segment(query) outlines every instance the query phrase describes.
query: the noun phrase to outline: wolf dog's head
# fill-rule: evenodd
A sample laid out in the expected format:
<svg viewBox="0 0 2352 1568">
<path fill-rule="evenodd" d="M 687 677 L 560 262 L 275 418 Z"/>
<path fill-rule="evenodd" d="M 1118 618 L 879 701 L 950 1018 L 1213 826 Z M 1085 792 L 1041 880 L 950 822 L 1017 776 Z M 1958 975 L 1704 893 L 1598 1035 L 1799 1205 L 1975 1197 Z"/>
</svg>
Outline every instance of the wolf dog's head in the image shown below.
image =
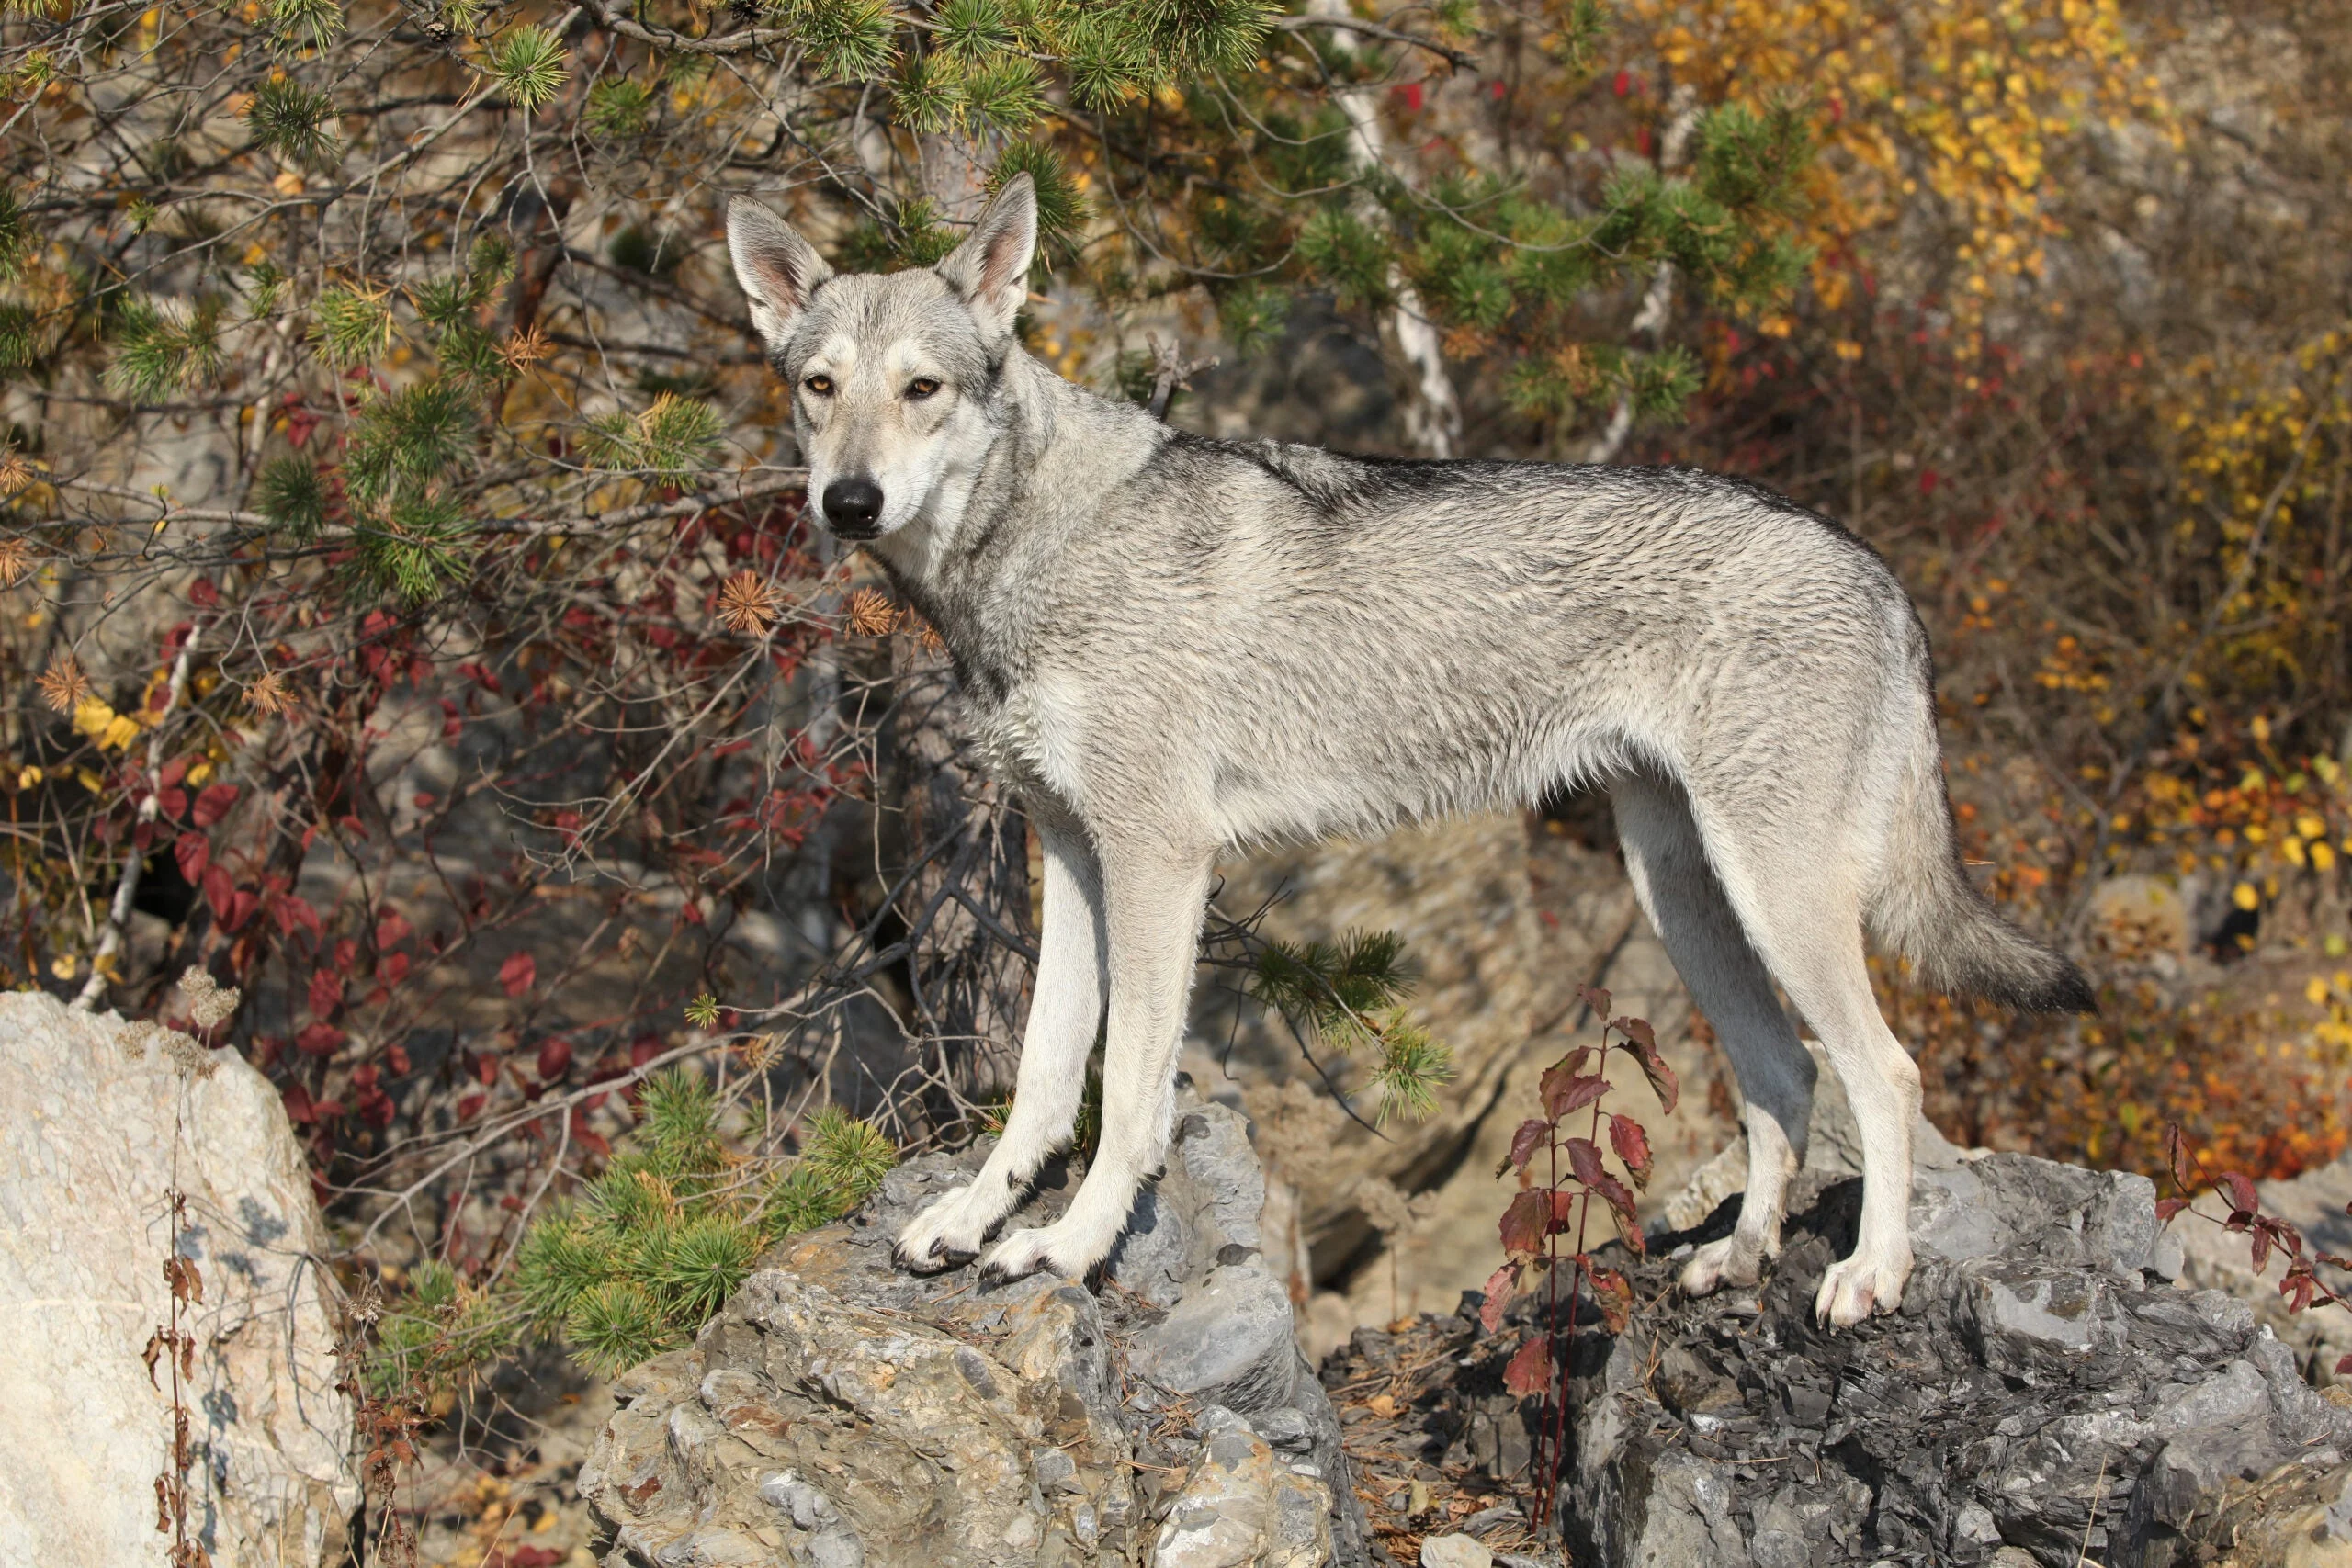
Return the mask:
<svg viewBox="0 0 2352 1568">
<path fill-rule="evenodd" d="M 1025 173 L 1006 182 L 959 248 L 933 266 L 889 275 L 836 275 L 808 242 L 766 209 L 744 197 L 729 206 L 731 261 L 775 367 L 792 389 L 796 430 L 826 523 L 845 540 L 872 541 L 959 503 L 995 435 L 990 400 L 1006 358 L 1017 349 L 1014 333 L 1037 234 L 1034 187 Z"/>
</svg>

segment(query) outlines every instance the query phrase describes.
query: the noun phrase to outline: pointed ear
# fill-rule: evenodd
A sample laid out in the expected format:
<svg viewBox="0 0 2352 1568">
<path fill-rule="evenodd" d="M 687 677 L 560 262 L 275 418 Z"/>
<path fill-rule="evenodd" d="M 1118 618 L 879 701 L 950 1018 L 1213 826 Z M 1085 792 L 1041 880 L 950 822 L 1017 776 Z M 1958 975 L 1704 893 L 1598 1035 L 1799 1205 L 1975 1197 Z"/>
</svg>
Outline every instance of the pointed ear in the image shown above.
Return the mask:
<svg viewBox="0 0 2352 1568">
<path fill-rule="evenodd" d="M 805 308 L 815 288 L 832 275 L 832 269 L 806 240 L 765 208 L 746 197 L 736 197 L 728 207 L 728 228 L 730 254 L 738 280 L 749 299 L 753 322 L 773 353 L 781 350 L 794 321 Z"/>
<path fill-rule="evenodd" d="M 1015 317 L 1027 298 L 1027 279 L 1036 243 L 1037 224 L 1034 183 L 1024 171 L 1007 182 L 985 208 L 967 239 L 934 268 L 956 291 L 986 333 L 994 338 L 1010 336 Z"/>
</svg>

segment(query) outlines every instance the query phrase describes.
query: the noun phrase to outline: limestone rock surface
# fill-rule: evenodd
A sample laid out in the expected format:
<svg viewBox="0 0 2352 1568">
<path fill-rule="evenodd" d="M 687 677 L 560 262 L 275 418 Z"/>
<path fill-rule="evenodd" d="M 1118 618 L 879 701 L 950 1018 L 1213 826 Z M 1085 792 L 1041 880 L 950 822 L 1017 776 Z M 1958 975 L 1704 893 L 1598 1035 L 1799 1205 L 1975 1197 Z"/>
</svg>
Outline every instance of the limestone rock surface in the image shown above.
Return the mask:
<svg viewBox="0 0 2352 1568">
<path fill-rule="evenodd" d="M 891 1173 L 877 1198 L 845 1223 L 799 1235 L 765 1259 L 690 1348 L 646 1363 L 617 1385 L 623 1401 L 579 1477 L 615 1568 L 788 1563 L 821 1568 L 971 1568 L 1099 1563 L 1137 1568 L 1300 1568 L 1367 1562 L 1363 1528 L 1332 1406 L 1295 1346 L 1287 1295 L 1259 1256 L 1263 1180 L 1240 1115 L 1182 1097 L 1166 1174 L 1147 1194 L 1099 1292 L 1047 1276 L 989 1283 L 971 1266 L 920 1277 L 894 1266 L 889 1243 L 906 1216 L 969 1178 L 987 1150 L 919 1158 Z M 1077 1172 L 1056 1166 L 1013 1224 L 1042 1223 L 1059 1212 L 1077 1185 Z"/>
<path fill-rule="evenodd" d="M 244 1062 L 153 1026 L 73 1011 L 46 995 L 0 994 L 0 1321 L 7 1338 L 0 1378 L 0 1562 L 73 1568 L 161 1567 L 171 1542 L 156 1531 L 155 1479 L 165 1468 L 174 1420 L 165 1391 L 152 1382 L 141 1350 L 171 1314 L 164 1267 L 175 1243 L 165 1194 L 174 1185 L 188 1196 L 190 1225 L 177 1244 L 202 1279 L 203 1299 L 184 1310 L 197 1343 L 184 1396 L 194 1447 L 192 1531 L 218 1568 L 289 1568 L 340 1562 L 359 1488 L 350 1452 L 354 1412 L 337 1385 L 334 1319 L 320 1264 L 325 1242 L 306 1166 L 274 1089 Z"/>
</svg>

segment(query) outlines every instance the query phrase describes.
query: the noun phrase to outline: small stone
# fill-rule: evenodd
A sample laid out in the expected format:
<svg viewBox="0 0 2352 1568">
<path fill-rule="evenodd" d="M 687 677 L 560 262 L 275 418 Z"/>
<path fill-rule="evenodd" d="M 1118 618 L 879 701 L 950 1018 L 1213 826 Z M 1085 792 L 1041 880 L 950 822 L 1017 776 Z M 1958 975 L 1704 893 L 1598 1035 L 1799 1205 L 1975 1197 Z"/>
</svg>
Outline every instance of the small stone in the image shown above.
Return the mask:
<svg viewBox="0 0 2352 1568">
<path fill-rule="evenodd" d="M 1424 1538 L 1420 1545 L 1420 1562 L 1423 1568 L 1492 1568 L 1496 1559 L 1492 1551 L 1482 1542 L 1470 1536 L 1457 1533 Z"/>
</svg>

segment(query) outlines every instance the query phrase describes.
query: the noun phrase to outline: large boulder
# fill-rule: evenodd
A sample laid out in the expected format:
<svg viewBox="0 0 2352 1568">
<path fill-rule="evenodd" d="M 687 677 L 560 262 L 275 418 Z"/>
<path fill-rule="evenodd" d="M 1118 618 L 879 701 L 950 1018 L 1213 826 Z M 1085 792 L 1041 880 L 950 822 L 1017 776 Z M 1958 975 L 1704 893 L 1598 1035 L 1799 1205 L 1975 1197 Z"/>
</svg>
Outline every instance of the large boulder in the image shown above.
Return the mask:
<svg viewBox="0 0 2352 1568">
<path fill-rule="evenodd" d="M 189 1425 L 188 1529 L 216 1568 L 282 1568 L 341 1562 L 360 1489 L 352 1459 L 353 1407 L 339 1386 L 332 1288 L 321 1267 L 325 1237 L 306 1167 L 274 1088 L 243 1061 L 159 1027 L 74 1011 L 43 994 L 0 995 L 0 1322 L 9 1332 L 0 1386 L 0 1562 L 66 1568 L 164 1564 L 172 1539 L 157 1531 L 156 1480 L 167 1471 L 175 1425 L 167 1354 L 151 1365 L 141 1354 L 173 1314 L 164 1265 L 175 1252 L 193 1266 L 203 1294 L 183 1306 L 183 1325 L 194 1340 L 181 1377 L 181 1408 Z M 187 1224 L 175 1234 L 167 1193 L 186 1194 Z"/>
<path fill-rule="evenodd" d="M 889 1244 L 900 1224 L 925 1201 L 971 1178 L 987 1148 L 910 1161 L 848 1222 L 797 1236 L 759 1268 L 689 1348 L 637 1368 L 580 1479 L 616 1568 L 787 1562 L 823 1568 L 978 1568 L 984 1565 L 1114 1563 L 1138 1568 L 1296 1568 L 1366 1562 L 1363 1521 L 1332 1407 L 1295 1345 L 1289 1296 L 1261 1254 L 1263 1179 L 1239 1114 L 1183 1093 L 1165 1175 L 1146 1195 L 1099 1292 L 1047 1276 L 990 1284 L 971 1266 L 918 1278 L 894 1267 Z M 1065 1207 L 1079 1173 L 1057 1164 L 1014 1224 L 1048 1221 Z"/>
</svg>

